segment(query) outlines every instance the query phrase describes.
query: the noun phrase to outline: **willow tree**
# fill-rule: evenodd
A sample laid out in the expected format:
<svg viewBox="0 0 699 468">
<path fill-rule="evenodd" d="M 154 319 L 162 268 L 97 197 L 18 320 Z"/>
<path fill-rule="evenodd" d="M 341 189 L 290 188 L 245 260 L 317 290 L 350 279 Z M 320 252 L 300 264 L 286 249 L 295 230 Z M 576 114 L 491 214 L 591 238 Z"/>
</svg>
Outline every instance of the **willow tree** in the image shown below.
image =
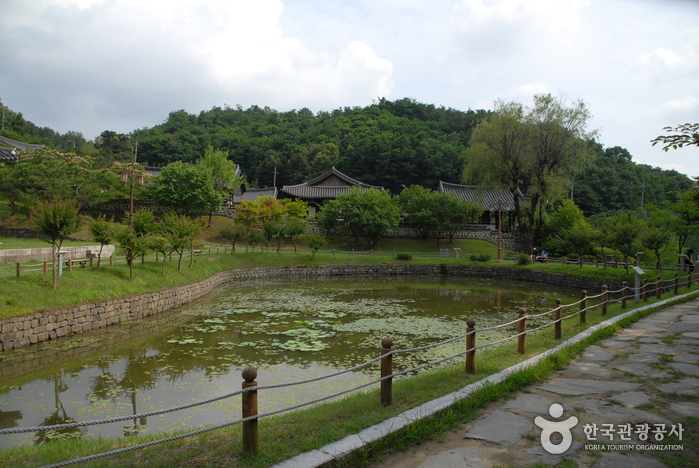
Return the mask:
<svg viewBox="0 0 699 468">
<path fill-rule="evenodd" d="M 496 101 L 495 113 L 477 126 L 473 133 L 469 147 L 464 153 L 466 164 L 463 180 L 481 185 L 495 184 L 507 186 L 513 195 L 515 206 L 514 214 L 524 239 L 525 250 L 531 250 L 532 242 L 538 235 L 545 221 L 546 207 L 562 198 L 568 192 L 570 176 L 591 159 L 592 155 L 586 142 L 595 135 L 587 130 L 587 124 L 591 116 L 587 105 L 580 99 L 569 105 L 561 98 L 555 98 L 550 94 L 534 95 L 533 106 L 526 108 L 515 102 Z M 519 204 L 519 190 L 529 198 L 527 204 Z"/>
</svg>

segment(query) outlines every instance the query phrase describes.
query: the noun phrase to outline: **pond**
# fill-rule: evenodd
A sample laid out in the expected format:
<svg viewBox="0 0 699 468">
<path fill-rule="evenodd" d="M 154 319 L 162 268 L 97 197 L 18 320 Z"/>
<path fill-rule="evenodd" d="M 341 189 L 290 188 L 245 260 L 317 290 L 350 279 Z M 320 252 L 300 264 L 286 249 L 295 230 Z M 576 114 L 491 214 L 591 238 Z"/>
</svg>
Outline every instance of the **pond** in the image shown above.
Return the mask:
<svg viewBox="0 0 699 468">
<path fill-rule="evenodd" d="M 187 306 L 154 317 L 0 354 L 0 428 L 37 426 L 131 415 L 209 399 L 242 388 L 241 370 L 247 366 L 258 368 L 258 385 L 291 382 L 324 375 L 378 357 L 381 338 L 392 337 L 395 349 L 405 349 L 442 341 L 465 333 L 467 318 L 476 318 L 477 329 L 513 320 L 521 306 L 534 314 L 552 309 L 558 296 L 565 304 L 578 300 L 579 291 L 542 284 L 469 278 L 407 277 L 316 278 L 306 281 L 247 282 L 222 286 L 205 298 Z M 192 428 L 221 423 L 240 417 L 240 396 L 207 405 L 168 414 L 79 429 L 0 436 L 0 448 L 47 442 L 53 439 L 87 437 L 116 437 Z M 258 392 L 260 413 L 294 405 L 374 380 L 380 371 L 377 363 L 365 369 L 307 385 Z M 464 351 L 464 340 L 418 353 L 402 354 L 394 357 L 394 370 L 401 370 Z M 499 335 L 480 333 L 479 343 L 496 340 Z"/>
</svg>

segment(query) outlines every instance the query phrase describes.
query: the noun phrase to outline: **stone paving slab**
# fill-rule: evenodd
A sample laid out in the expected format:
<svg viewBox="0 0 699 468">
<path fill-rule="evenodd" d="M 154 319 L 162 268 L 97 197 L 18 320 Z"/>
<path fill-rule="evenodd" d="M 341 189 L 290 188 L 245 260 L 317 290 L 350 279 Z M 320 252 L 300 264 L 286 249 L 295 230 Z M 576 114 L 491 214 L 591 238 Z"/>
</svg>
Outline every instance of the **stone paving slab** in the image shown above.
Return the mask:
<svg viewBox="0 0 699 468">
<path fill-rule="evenodd" d="M 607 419 L 618 422 L 625 422 L 642 423 L 651 421 L 666 424 L 671 424 L 668 420 L 660 417 L 656 415 L 652 415 L 644 411 L 628 408 L 601 400 L 591 399 L 583 402 L 582 405 L 587 414 L 598 416 Z"/>
<path fill-rule="evenodd" d="M 699 417 L 699 403 L 691 402 L 679 402 L 668 405 L 669 409 L 683 416 Z"/>
<path fill-rule="evenodd" d="M 598 364 L 594 363 L 582 362 L 577 362 L 569 365 L 566 369 L 566 371 L 577 374 L 599 379 L 610 379 L 615 375 L 611 372 Z"/>
<path fill-rule="evenodd" d="M 699 361 L 699 354 L 680 353 L 682 354 L 675 355 L 673 360 L 676 362 L 682 363 L 686 363 L 695 364 Z"/>
<path fill-rule="evenodd" d="M 699 332 L 685 332 L 687 333 L 683 333 L 682 336 L 689 338 L 699 339 Z"/>
<path fill-rule="evenodd" d="M 689 378 L 687 379 L 683 379 L 678 382 L 662 384 L 663 385 L 657 386 L 659 390 L 665 393 L 676 393 L 682 395 L 697 395 L 699 388 L 699 379 Z"/>
<path fill-rule="evenodd" d="M 592 346 L 587 347 L 585 351 L 582 355 L 581 359 L 590 362 L 609 362 L 614 358 L 614 354 L 610 352 L 605 350 L 599 346 L 595 345 L 590 345 Z"/>
<path fill-rule="evenodd" d="M 577 396 L 586 395 L 635 390 L 643 387 L 643 384 L 622 382 L 589 380 L 585 379 L 571 379 L 557 378 L 548 383 L 534 387 L 542 390 L 556 394 Z"/>
<path fill-rule="evenodd" d="M 651 367 L 646 364 L 640 363 L 630 363 L 613 366 L 614 368 L 623 372 L 631 374 L 641 378 L 654 379 L 661 379 L 670 378 L 673 376 L 667 372 L 657 369 Z"/>
<path fill-rule="evenodd" d="M 483 456 L 478 448 L 457 448 L 452 450 L 446 451 L 431 457 L 424 463 L 418 466 L 420 468 L 488 468 L 488 465 L 484 462 Z"/>
<path fill-rule="evenodd" d="M 574 458 L 577 454 L 585 445 L 580 442 L 574 440 L 570 447 L 564 452 L 558 455 L 554 455 L 547 452 L 541 446 L 530 449 L 527 453 L 532 459 L 534 463 L 543 463 L 547 465 L 556 465 L 563 458 Z"/>
<path fill-rule="evenodd" d="M 644 363 L 657 363 L 660 359 L 658 354 L 646 353 L 639 353 L 635 354 L 632 354 L 627 357 L 627 360 L 635 362 Z"/>
<path fill-rule="evenodd" d="M 599 461 L 593 468 L 665 468 L 664 464 L 656 460 L 649 458 L 634 456 L 611 454 L 604 454 Z"/>
<path fill-rule="evenodd" d="M 642 344 L 640 347 L 640 353 L 653 354 L 677 354 L 677 351 L 672 347 L 668 345 L 664 344 Z"/>
<path fill-rule="evenodd" d="M 639 392 L 626 392 L 621 394 L 616 395 L 615 394 L 613 398 L 628 407 L 636 407 L 650 402 L 651 398 L 647 394 Z"/>
<path fill-rule="evenodd" d="M 467 432 L 464 438 L 480 439 L 506 446 L 510 446 L 518 444 L 521 437 L 531 432 L 532 426 L 526 419 L 521 416 L 505 411 L 496 410 L 489 416 L 477 422 L 471 430 Z"/>
<path fill-rule="evenodd" d="M 671 363 L 670 366 L 674 369 L 686 375 L 693 376 L 699 376 L 699 367 L 693 364 L 683 363 Z"/>
<path fill-rule="evenodd" d="M 520 393 L 515 400 L 510 400 L 502 407 L 505 409 L 520 411 L 542 415 L 548 417 L 549 415 L 549 407 L 555 403 L 551 400 L 540 395 Z M 573 408 L 567 405 L 563 404 L 564 413 L 573 409 Z"/>
</svg>

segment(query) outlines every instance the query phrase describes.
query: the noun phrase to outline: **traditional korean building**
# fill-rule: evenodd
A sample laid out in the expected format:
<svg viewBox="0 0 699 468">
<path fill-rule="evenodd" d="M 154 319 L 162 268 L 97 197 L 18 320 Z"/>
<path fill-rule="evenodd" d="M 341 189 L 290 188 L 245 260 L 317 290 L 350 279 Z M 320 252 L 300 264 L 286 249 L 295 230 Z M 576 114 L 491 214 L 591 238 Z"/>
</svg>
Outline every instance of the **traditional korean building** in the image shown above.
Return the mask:
<svg viewBox="0 0 699 468">
<path fill-rule="evenodd" d="M 512 193 L 506 187 L 491 186 L 485 187 L 479 186 L 454 184 L 440 181 L 438 191 L 448 193 L 462 200 L 470 202 L 475 204 L 484 210 L 484 211 L 477 223 L 481 225 L 488 225 L 494 229 L 498 229 L 498 217 L 501 209 L 503 217 L 507 216 L 511 228 L 514 222 L 513 215 L 515 207 Z M 525 201 L 523 194 L 518 190 L 520 207 Z M 503 227 L 507 226 L 507 221 L 503 221 Z"/>
<path fill-rule="evenodd" d="M 357 187 L 364 191 L 371 189 L 384 190 L 383 186 L 373 186 L 354 179 L 342 173 L 333 166 L 330 170 L 304 183 L 296 185 L 283 186 L 279 191 L 279 198 L 290 198 L 303 200 L 309 204 L 309 215 L 314 216 L 320 206 L 330 200 L 336 199 L 338 195 L 349 192 L 353 187 Z"/>
<path fill-rule="evenodd" d="M 6 164 L 13 164 L 18 162 L 19 158 L 14 148 L 10 148 L 0 147 L 0 167 L 2 167 Z"/>
</svg>

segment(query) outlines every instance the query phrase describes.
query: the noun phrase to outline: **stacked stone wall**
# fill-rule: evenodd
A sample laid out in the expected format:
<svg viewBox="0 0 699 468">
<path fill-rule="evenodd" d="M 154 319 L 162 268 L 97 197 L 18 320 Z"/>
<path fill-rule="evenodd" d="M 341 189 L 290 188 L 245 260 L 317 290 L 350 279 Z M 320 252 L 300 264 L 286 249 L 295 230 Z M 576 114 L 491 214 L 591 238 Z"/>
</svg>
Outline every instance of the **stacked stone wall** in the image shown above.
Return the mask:
<svg viewBox="0 0 699 468">
<path fill-rule="evenodd" d="M 558 274 L 526 269 L 469 265 L 433 265 L 391 264 L 387 265 L 327 265 L 255 268 L 230 270 L 217 273 L 202 281 L 147 294 L 95 302 L 74 307 L 65 307 L 46 310 L 27 316 L 0 321 L 0 349 L 9 350 L 125 322 L 137 320 L 181 306 L 200 298 L 211 292 L 214 287 L 232 281 L 258 279 L 348 276 L 395 275 L 460 276 L 547 283 L 555 285 L 588 290 L 591 295 L 601 292 L 602 285 L 607 284 L 613 291 L 621 288 L 620 282 L 607 282 L 603 280 Z"/>
</svg>

